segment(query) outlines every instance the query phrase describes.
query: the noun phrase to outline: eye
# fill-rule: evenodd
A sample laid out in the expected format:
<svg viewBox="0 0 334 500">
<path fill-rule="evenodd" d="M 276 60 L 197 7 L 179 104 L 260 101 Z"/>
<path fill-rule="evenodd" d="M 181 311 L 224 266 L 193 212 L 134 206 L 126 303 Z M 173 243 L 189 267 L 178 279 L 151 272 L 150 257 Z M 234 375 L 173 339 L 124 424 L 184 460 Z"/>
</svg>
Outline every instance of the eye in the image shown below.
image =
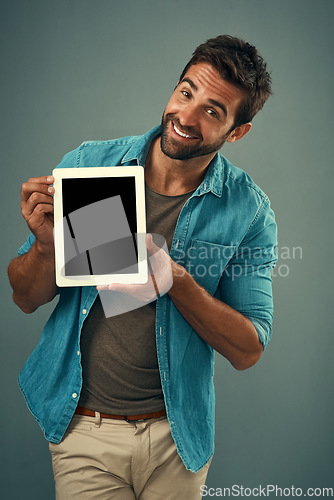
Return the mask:
<svg viewBox="0 0 334 500">
<path fill-rule="evenodd" d="M 207 110 L 208 114 L 213 117 L 218 118 L 218 115 L 216 111 L 210 108 L 210 109 Z"/>
<path fill-rule="evenodd" d="M 182 90 L 181 93 L 182 95 L 189 99 L 191 96 L 191 94 L 186 90 Z"/>
</svg>

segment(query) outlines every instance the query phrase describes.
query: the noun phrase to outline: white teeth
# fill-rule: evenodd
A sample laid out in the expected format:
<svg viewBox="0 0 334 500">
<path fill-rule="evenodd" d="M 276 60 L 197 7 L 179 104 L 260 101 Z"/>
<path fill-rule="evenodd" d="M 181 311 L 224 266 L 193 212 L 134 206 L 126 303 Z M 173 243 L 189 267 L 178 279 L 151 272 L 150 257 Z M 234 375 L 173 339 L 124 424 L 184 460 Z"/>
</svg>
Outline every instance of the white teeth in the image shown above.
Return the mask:
<svg viewBox="0 0 334 500">
<path fill-rule="evenodd" d="M 174 123 L 173 125 L 174 129 L 178 135 L 182 136 L 180 137 L 189 138 L 193 138 L 195 137 L 182 133 L 175 125 Z"/>
</svg>

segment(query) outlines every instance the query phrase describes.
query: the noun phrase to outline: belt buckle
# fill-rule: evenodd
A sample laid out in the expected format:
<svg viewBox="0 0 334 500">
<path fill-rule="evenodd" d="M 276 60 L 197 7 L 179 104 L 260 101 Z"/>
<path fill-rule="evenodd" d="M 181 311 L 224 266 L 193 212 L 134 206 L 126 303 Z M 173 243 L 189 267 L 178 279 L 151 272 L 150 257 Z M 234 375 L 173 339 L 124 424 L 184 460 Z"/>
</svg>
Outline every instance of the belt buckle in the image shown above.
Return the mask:
<svg viewBox="0 0 334 500">
<path fill-rule="evenodd" d="M 144 421 L 147 419 L 128 419 L 126 415 L 123 415 L 124 419 L 129 423 L 136 422 Z"/>
</svg>

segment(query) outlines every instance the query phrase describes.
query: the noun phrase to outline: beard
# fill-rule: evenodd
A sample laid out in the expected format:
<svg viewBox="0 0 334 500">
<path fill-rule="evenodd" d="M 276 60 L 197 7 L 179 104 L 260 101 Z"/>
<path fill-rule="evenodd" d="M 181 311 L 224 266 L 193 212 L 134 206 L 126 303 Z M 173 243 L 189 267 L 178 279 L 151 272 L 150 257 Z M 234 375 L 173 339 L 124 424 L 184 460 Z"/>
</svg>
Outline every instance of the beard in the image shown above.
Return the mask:
<svg viewBox="0 0 334 500">
<path fill-rule="evenodd" d="M 186 160 L 215 153 L 223 146 L 232 129 L 226 134 L 218 140 L 214 142 L 205 144 L 202 136 L 199 130 L 194 127 L 186 127 L 181 125 L 175 114 L 170 113 L 162 115 L 161 128 L 161 142 L 160 144 L 162 152 L 167 156 L 173 159 L 180 160 Z M 196 140 L 189 144 L 182 143 L 171 137 L 170 128 L 172 122 L 186 134 L 196 137 Z"/>
</svg>

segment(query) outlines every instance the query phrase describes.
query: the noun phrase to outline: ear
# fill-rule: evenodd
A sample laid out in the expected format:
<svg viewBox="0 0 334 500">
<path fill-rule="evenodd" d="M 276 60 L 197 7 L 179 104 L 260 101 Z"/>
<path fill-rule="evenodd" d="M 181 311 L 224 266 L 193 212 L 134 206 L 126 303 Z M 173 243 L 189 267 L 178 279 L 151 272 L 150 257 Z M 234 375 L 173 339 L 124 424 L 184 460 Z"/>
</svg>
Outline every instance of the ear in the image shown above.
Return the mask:
<svg viewBox="0 0 334 500">
<path fill-rule="evenodd" d="M 231 132 L 226 140 L 227 142 L 231 143 L 235 142 L 239 140 L 251 130 L 252 124 L 250 123 L 246 123 L 242 125 L 237 127 Z"/>
</svg>

